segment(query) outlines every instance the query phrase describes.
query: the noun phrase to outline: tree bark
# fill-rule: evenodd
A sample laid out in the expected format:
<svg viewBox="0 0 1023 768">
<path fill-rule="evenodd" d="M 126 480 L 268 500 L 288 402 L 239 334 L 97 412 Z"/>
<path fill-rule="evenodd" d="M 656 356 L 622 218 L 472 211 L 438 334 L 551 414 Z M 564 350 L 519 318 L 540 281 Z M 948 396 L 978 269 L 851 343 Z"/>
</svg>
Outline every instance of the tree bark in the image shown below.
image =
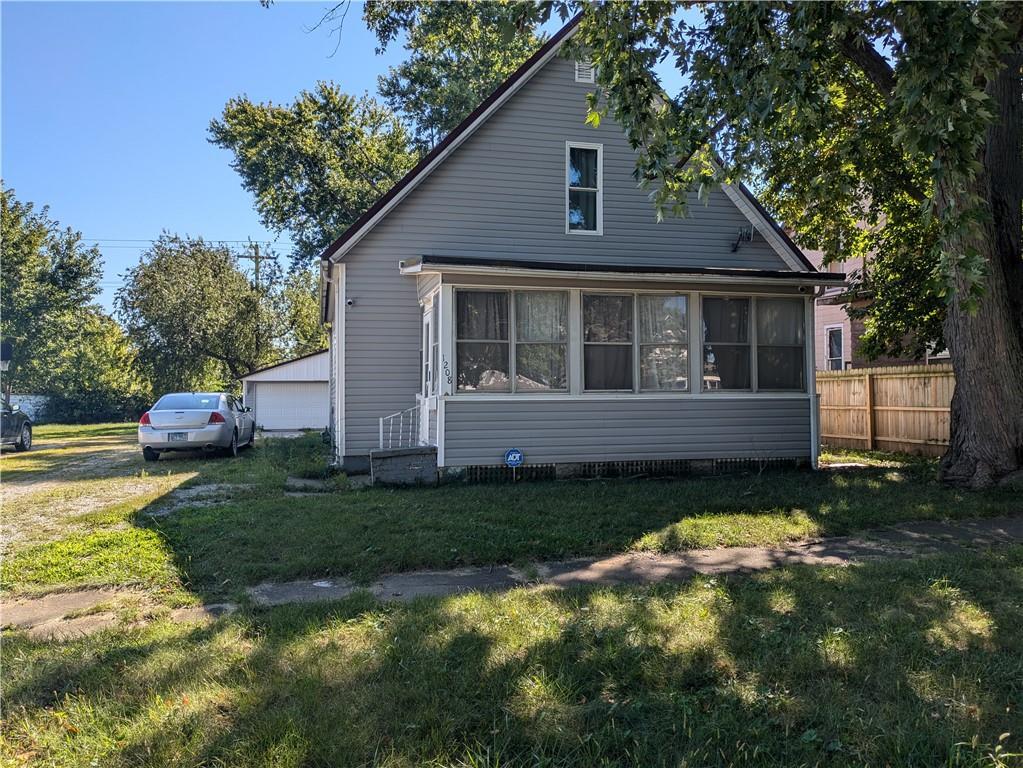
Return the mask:
<svg viewBox="0 0 1023 768">
<path fill-rule="evenodd" d="M 954 292 L 944 328 L 957 383 L 951 406 L 951 441 L 940 467 L 940 477 L 951 484 L 974 488 L 988 487 L 1001 478 L 1023 468 L 1023 259 L 1021 255 L 1023 188 L 1023 112 L 1021 108 L 1020 57 L 1014 54 L 989 89 L 1000 108 L 1000 115 L 989 130 L 981 158 L 983 167 L 973 187 L 989 204 L 990 217 L 975 233 L 965 233 L 952 246 L 960 250 L 975 248 L 984 258 L 988 267 L 983 295 L 975 312 L 965 308 L 968 286 L 961 272 L 953 275 Z M 938 184 L 937 199 L 939 207 L 958 205 L 957 194 L 946 184 Z"/>
</svg>

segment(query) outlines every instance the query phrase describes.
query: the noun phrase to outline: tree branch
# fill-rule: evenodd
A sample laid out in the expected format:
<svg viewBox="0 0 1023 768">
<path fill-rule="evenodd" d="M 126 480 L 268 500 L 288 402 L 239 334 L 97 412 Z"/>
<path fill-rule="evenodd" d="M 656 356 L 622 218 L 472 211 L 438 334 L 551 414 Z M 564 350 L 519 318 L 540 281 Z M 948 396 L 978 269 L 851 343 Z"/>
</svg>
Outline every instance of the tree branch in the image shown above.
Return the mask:
<svg viewBox="0 0 1023 768">
<path fill-rule="evenodd" d="M 839 48 L 845 57 L 858 66 L 881 93 L 888 99 L 893 95 L 896 83 L 896 78 L 893 68 L 875 48 L 860 33 L 850 30 L 839 42 Z"/>
</svg>

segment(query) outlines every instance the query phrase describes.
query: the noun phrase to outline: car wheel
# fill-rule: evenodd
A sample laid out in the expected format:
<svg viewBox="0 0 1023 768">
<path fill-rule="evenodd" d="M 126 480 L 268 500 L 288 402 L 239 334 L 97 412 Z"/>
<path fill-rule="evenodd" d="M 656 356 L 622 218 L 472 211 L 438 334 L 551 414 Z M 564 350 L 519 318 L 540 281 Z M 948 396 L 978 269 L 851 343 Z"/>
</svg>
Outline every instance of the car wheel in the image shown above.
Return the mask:
<svg viewBox="0 0 1023 768">
<path fill-rule="evenodd" d="M 15 449 L 18 451 L 26 451 L 30 449 L 32 444 L 32 433 L 31 426 L 27 423 L 22 426 L 21 434 L 15 445 Z"/>
<path fill-rule="evenodd" d="M 146 446 L 143 450 L 143 457 L 145 461 L 150 462 L 156 462 L 159 458 L 159 453 L 155 450 Z"/>
<path fill-rule="evenodd" d="M 232 458 L 238 456 L 238 435 L 236 430 L 232 434 L 231 442 L 229 446 L 225 451 L 225 455 Z"/>
</svg>

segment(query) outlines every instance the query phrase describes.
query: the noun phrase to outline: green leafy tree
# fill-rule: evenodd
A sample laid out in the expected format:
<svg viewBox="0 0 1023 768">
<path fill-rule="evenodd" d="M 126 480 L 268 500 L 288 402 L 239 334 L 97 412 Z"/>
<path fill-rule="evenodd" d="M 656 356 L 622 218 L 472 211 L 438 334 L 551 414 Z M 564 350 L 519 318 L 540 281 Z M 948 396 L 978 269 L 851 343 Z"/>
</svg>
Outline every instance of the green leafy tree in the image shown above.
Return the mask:
<svg viewBox="0 0 1023 768">
<path fill-rule="evenodd" d="M 226 247 L 213 245 L 200 238 L 185 238 L 165 233 L 141 256 L 140 263 L 126 272 L 125 283 L 116 296 L 117 313 L 138 350 L 140 361 L 150 377 L 157 394 L 165 391 L 230 388 L 233 381 L 249 372 L 280 359 L 281 313 L 278 298 L 269 287 L 277 282 L 272 261 L 263 266 L 261 285 L 254 285 L 239 266 L 237 255 Z"/>
<path fill-rule="evenodd" d="M 873 243 L 882 247 L 870 277 L 891 316 L 903 278 L 925 299 L 904 326 L 919 326 L 935 313 L 935 299 L 944 304 L 942 331 L 958 381 L 952 405 L 951 445 L 941 464 L 941 477 L 954 484 L 982 487 L 1019 472 L 1023 459 L 1023 270 L 1021 255 L 1023 183 L 1021 63 L 1023 4 L 1003 2 L 846 2 L 702 3 L 685 16 L 676 2 L 533 3 L 521 11 L 528 24 L 581 9 L 580 31 L 572 41 L 596 63 L 598 84 L 589 101 L 591 123 L 609 114 L 619 122 L 638 151 L 637 172 L 661 214 L 683 212 L 686 191 L 740 178 L 761 179 L 778 213 L 811 245 L 819 245 L 832 260 L 864 254 Z M 665 94 L 654 67 L 667 59 L 685 76 L 677 94 Z M 872 238 L 860 225 L 864 222 L 885 232 Z"/>
<path fill-rule="evenodd" d="M 291 272 L 284 281 L 281 293 L 281 304 L 284 315 L 284 323 L 286 335 L 285 344 L 287 357 L 296 357 L 325 349 L 328 345 L 328 337 L 327 330 L 321 322 L 317 272 L 309 269 L 298 269 Z"/>
<path fill-rule="evenodd" d="M 40 383 L 32 389 L 47 396 L 46 415 L 49 420 L 76 423 L 135 419 L 151 404 L 152 390 L 148 380 L 141 375 L 136 350 L 119 325 L 97 307 L 93 306 L 66 313 L 54 319 L 52 331 L 35 347 L 32 358 L 27 364 L 27 377 Z"/>
<path fill-rule="evenodd" d="M 31 362 L 38 358 L 40 346 L 57 333 L 56 323 L 58 319 L 89 305 L 99 292 L 98 282 L 102 274 L 102 263 L 98 248 L 84 244 L 80 233 L 69 228 L 62 228 L 56 220 L 50 218 L 47 206 L 37 211 L 33 204 L 18 201 L 13 190 L 0 185 L 0 218 L 2 277 L 0 288 L 0 338 L 12 345 L 13 355 L 9 370 L 4 376 L 3 395 L 8 398 L 14 386 L 24 391 L 45 386 L 45 377 L 29 376 Z"/>
<path fill-rule="evenodd" d="M 381 53 L 402 35 L 408 58 L 379 78 L 379 92 L 389 105 L 413 126 L 418 144 L 428 150 L 456 126 L 543 43 L 530 26 L 516 28 L 513 23 L 514 5 L 506 2 L 408 2 L 404 0 L 371 0 L 364 5 L 363 18 L 368 27 L 377 37 Z"/>
<path fill-rule="evenodd" d="M 367 96 L 357 98 L 342 92 L 336 85 L 320 81 L 314 91 L 303 91 L 291 106 L 255 103 L 243 96 L 229 101 L 220 119 L 212 120 L 209 131 L 211 142 L 234 153 L 232 165 L 240 175 L 244 187 L 253 194 L 257 211 L 264 225 L 275 232 L 288 232 L 294 243 L 296 264 L 307 264 L 413 166 L 417 160 L 410 132 L 394 113 Z"/>
</svg>

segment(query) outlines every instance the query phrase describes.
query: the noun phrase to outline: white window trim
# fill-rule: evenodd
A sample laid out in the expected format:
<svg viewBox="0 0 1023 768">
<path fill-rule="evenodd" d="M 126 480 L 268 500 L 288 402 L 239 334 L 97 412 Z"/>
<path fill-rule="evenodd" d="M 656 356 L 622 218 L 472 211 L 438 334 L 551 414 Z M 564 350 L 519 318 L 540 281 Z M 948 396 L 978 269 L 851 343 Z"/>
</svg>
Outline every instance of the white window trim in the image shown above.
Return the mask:
<svg viewBox="0 0 1023 768">
<path fill-rule="evenodd" d="M 824 327 L 824 359 L 826 366 L 825 370 L 838 370 L 840 371 L 845 369 L 845 339 L 844 326 L 840 324 L 830 325 Z M 841 355 L 841 366 L 836 369 L 830 368 L 830 363 L 834 358 L 830 357 L 829 335 L 831 330 L 838 330 L 842 344 Z"/>
<path fill-rule="evenodd" d="M 598 143 L 591 143 L 566 141 L 565 146 L 564 196 L 565 210 L 565 231 L 566 235 L 603 236 L 603 145 Z M 571 229 L 569 220 L 570 208 L 570 152 L 571 148 L 596 150 L 597 154 L 596 221 L 596 230 L 587 230 Z M 579 187 L 585 190 L 593 188 Z"/>
</svg>

